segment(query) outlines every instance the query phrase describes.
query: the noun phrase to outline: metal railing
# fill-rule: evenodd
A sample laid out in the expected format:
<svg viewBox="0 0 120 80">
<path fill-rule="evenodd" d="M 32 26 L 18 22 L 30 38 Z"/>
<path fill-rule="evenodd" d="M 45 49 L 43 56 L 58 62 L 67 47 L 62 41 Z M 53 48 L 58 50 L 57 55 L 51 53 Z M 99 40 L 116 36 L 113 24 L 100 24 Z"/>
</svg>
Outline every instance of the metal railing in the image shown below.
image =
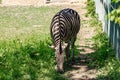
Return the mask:
<svg viewBox="0 0 120 80">
<path fill-rule="evenodd" d="M 105 18 L 106 15 L 112 11 L 112 10 L 117 8 L 120 4 L 120 3 L 114 4 L 113 2 L 111 5 L 111 0 L 94 0 L 95 2 L 96 12 L 98 15 L 99 19 L 102 23 L 103 31 L 108 35 L 110 43 L 112 44 L 115 51 L 116 57 L 118 59 L 120 59 L 120 25 L 119 25 L 116 23 L 112 21 L 111 22 L 109 18 Z"/>
</svg>

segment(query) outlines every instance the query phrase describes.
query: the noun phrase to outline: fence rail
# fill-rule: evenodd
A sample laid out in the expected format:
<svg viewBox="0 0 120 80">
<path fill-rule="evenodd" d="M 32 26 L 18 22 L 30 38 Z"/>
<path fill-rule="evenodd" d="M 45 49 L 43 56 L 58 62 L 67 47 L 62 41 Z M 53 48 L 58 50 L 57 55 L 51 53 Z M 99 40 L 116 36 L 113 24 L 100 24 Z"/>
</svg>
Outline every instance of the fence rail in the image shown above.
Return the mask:
<svg viewBox="0 0 120 80">
<path fill-rule="evenodd" d="M 119 25 L 116 23 L 112 21 L 110 21 L 110 19 L 104 17 L 114 9 L 112 8 L 117 9 L 115 8 L 119 7 L 120 3 L 114 4 L 112 3 L 111 5 L 111 0 L 94 0 L 96 9 L 96 13 L 98 14 L 99 19 L 102 23 L 103 31 L 108 35 L 110 43 L 112 44 L 115 51 L 116 57 L 118 59 L 120 59 L 120 25 Z"/>
</svg>

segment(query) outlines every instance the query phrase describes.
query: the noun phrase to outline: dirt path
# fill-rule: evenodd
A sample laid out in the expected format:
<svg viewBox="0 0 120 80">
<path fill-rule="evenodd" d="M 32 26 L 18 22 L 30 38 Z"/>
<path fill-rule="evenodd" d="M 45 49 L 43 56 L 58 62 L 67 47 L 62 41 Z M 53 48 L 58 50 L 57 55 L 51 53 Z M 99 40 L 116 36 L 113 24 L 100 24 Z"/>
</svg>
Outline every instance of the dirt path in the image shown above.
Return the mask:
<svg viewBox="0 0 120 80">
<path fill-rule="evenodd" d="M 81 47 L 77 48 L 80 50 L 80 54 L 76 59 L 75 63 L 74 64 L 69 71 L 68 71 L 64 74 L 67 79 L 72 80 L 94 80 L 96 78 L 97 70 L 93 68 L 92 69 L 87 66 L 88 63 L 90 59 L 88 57 L 87 59 L 87 54 L 90 54 L 95 51 L 91 48 L 93 48 L 93 43 L 91 39 L 94 34 L 94 28 L 90 27 L 88 26 L 90 25 L 84 24 L 81 26 L 81 29 L 79 35 L 80 39 L 79 42 L 79 46 Z"/>
<path fill-rule="evenodd" d="M 74 64 L 70 69 L 71 70 L 66 71 L 64 75 L 67 79 L 72 80 L 94 80 L 96 78 L 97 70 L 95 69 L 90 69 L 87 65 L 88 60 L 89 62 L 89 58 L 87 58 L 87 54 L 89 54 L 95 51 L 92 49 L 93 45 L 93 41 L 91 39 L 94 35 L 95 34 L 94 29 L 94 27 L 90 27 L 89 23 L 90 19 L 89 21 L 90 18 L 89 17 L 85 17 L 86 10 L 85 8 L 86 4 L 85 2 L 83 3 L 84 2 L 77 4 L 72 3 L 74 4 L 70 5 L 64 5 L 62 6 L 72 8 L 74 9 L 79 12 L 79 13 L 81 17 L 81 29 L 78 35 L 78 40 L 76 41 L 80 44 L 76 44 L 80 46 L 78 49 L 80 50 L 80 54 L 76 59 L 75 63 Z"/>
</svg>

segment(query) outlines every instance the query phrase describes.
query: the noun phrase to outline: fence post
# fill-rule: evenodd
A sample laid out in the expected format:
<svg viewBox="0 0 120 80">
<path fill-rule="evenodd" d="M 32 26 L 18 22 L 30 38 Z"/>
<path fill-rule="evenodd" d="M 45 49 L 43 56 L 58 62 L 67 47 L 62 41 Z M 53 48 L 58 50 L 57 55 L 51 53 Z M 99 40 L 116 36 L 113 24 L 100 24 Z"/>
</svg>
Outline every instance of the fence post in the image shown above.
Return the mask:
<svg viewBox="0 0 120 80">
<path fill-rule="evenodd" d="M 119 53 L 120 49 L 120 28 L 118 24 L 116 26 L 117 30 L 116 34 L 117 32 L 116 44 L 116 58 L 119 59 L 120 59 L 120 51 Z"/>
</svg>

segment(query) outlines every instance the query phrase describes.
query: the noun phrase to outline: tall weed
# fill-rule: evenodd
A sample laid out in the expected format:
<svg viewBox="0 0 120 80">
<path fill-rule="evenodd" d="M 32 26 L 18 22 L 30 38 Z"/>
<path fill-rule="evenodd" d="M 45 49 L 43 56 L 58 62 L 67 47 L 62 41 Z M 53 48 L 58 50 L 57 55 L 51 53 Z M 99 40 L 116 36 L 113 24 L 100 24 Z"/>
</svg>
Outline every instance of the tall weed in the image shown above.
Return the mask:
<svg viewBox="0 0 120 80">
<path fill-rule="evenodd" d="M 95 11 L 95 7 L 94 0 L 87 0 L 87 6 L 86 7 L 87 11 L 86 16 L 96 17 L 94 16 L 96 16 Z"/>
</svg>

